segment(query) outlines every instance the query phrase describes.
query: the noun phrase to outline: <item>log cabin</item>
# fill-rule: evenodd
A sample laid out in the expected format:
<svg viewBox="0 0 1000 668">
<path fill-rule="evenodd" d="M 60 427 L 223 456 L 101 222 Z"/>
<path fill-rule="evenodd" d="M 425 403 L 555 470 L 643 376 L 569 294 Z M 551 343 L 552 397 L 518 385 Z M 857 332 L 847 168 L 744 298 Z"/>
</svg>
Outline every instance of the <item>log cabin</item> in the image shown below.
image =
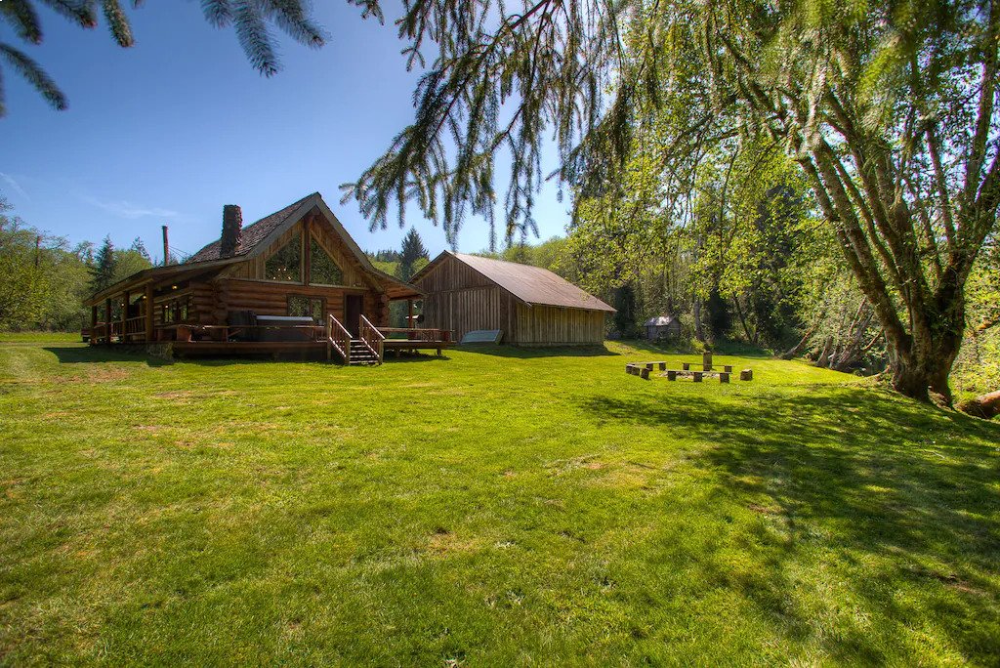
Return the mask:
<svg viewBox="0 0 1000 668">
<path fill-rule="evenodd" d="M 385 349 L 435 348 L 439 353 L 452 343 L 451 332 L 414 327 L 413 301 L 424 296 L 419 289 L 375 268 L 317 192 L 312 194 L 243 228 L 241 207 L 228 204 L 223 209 L 221 237 L 180 263 L 150 268 L 135 274 L 91 296 L 87 303 L 91 308 L 91 345 L 169 343 L 173 354 L 325 353 L 349 364 L 382 363 Z M 399 300 L 409 301 L 408 328 L 389 328 L 389 302 Z"/>
<path fill-rule="evenodd" d="M 422 317 L 424 326 L 451 330 L 459 341 L 470 331 L 500 330 L 503 343 L 521 346 L 558 346 L 603 345 L 606 316 L 614 313 L 615 309 L 554 273 L 543 268 L 476 256 L 445 251 L 409 279 L 425 296 L 422 302 Z"/>
</svg>

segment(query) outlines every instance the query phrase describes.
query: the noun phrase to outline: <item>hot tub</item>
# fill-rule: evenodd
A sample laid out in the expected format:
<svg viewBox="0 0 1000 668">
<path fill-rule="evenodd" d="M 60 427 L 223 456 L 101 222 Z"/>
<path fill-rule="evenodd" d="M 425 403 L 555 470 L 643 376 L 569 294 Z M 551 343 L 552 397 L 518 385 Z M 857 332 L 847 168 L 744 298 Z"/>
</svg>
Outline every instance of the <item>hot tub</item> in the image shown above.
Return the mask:
<svg viewBox="0 0 1000 668">
<path fill-rule="evenodd" d="M 259 334 L 259 341 L 266 342 L 290 342 L 311 341 L 315 339 L 314 330 L 308 329 L 292 329 L 296 326 L 310 326 L 314 325 L 312 318 L 307 316 L 270 316 L 258 315 L 256 319 L 257 326 L 266 328 L 257 330 Z"/>
</svg>

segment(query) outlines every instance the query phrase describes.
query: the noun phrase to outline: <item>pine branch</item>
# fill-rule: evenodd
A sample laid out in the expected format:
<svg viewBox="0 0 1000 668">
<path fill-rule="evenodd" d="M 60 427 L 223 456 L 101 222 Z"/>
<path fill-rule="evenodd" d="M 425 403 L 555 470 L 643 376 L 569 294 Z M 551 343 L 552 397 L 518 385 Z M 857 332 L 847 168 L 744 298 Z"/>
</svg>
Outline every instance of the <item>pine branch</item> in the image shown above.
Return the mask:
<svg viewBox="0 0 1000 668">
<path fill-rule="evenodd" d="M 201 5 L 203 13 L 206 19 L 213 27 L 220 28 L 228 26 L 233 19 L 233 10 L 229 0 L 201 0 Z"/>
<path fill-rule="evenodd" d="M 97 26 L 96 15 L 90 2 L 86 0 L 39 0 L 56 12 L 69 19 L 81 27 L 89 29 Z"/>
<path fill-rule="evenodd" d="M 134 41 L 128 19 L 117 0 L 101 0 L 104 15 L 108 22 L 110 31 L 118 44 L 124 48 L 130 47 L 134 45 Z"/>
<path fill-rule="evenodd" d="M 266 77 L 274 76 L 279 70 L 279 65 L 274 43 L 260 12 L 257 3 L 252 0 L 236 0 L 233 4 L 233 17 L 238 39 L 248 59 L 254 68 Z"/>
<path fill-rule="evenodd" d="M 14 26 L 19 37 L 33 44 L 41 44 L 43 36 L 37 14 L 31 4 L 26 0 L 5 0 L 0 3 L 0 19 L 5 19 Z"/>
<path fill-rule="evenodd" d="M 5 60 L 46 99 L 51 106 L 58 110 L 65 110 L 68 106 L 65 96 L 50 77 L 44 72 L 36 62 L 20 51 L 4 43 L 0 43 L 0 56 Z"/>
<path fill-rule="evenodd" d="M 284 31 L 297 41 L 309 47 L 316 48 L 322 47 L 326 41 L 326 36 L 320 28 L 312 23 L 306 15 L 303 0 L 260 0 L 263 17 L 273 20 Z"/>
</svg>

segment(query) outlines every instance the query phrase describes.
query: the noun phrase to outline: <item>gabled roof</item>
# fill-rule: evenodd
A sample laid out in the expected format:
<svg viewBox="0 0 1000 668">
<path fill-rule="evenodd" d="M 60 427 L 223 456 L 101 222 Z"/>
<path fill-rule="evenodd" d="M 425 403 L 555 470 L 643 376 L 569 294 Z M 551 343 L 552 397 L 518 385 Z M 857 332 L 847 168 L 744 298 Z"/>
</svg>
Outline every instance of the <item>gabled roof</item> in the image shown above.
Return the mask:
<svg viewBox="0 0 1000 668">
<path fill-rule="evenodd" d="M 444 252 L 409 280 L 414 283 L 434 269 L 447 257 L 452 257 L 465 264 L 506 290 L 528 305 L 540 305 L 603 311 L 613 313 L 615 309 L 554 273 L 543 268 L 448 251 Z"/>
<path fill-rule="evenodd" d="M 240 257 L 248 255 L 273 232 L 294 215 L 306 202 L 312 198 L 323 199 L 317 191 L 288 206 L 242 228 L 241 242 L 232 256 L 223 257 L 221 251 L 221 239 L 211 242 L 188 258 L 183 264 L 229 259 L 233 257 Z"/>
<path fill-rule="evenodd" d="M 221 239 L 208 244 L 182 263 L 160 267 L 155 267 L 139 272 L 92 296 L 86 303 L 95 303 L 105 297 L 119 293 L 124 289 L 147 279 L 163 279 L 184 273 L 199 272 L 243 261 L 266 250 L 271 242 L 315 208 L 319 210 L 334 229 L 364 270 L 380 279 L 390 299 L 420 298 L 423 293 L 412 285 L 386 273 L 374 267 L 367 256 L 359 247 L 327 205 L 319 192 L 315 192 L 249 225 L 242 228 L 241 241 L 233 255 L 223 257 L 221 253 Z"/>
</svg>

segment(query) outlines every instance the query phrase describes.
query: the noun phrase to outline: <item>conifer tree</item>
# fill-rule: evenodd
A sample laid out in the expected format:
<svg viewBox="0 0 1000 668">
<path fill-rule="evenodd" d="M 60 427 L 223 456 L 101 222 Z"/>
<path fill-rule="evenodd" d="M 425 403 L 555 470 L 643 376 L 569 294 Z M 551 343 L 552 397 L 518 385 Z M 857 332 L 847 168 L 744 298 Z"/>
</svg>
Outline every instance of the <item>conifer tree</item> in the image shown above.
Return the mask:
<svg viewBox="0 0 1000 668">
<path fill-rule="evenodd" d="M 403 240 L 400 255 L 400 278 L 405 281 L 409 280 L 415 272 L 414 266 L 419 259 L 428 259 L 428 253 L 416 229 L 411 227 L 409 231 L 405 236 Z"/>
<path fill-rule="evenodd" d="M 151 264 L 152 260 L 143 242 L 140 237 L 136 237 L 133 242 L 129 250 L 135 253 L 147 262 Z"/>
<path fill-rule="evenodd" d="M 115 249 L 109 234 L 104 240 L 97 252 L 94 258 L 94 263 L 90 270 L 91 274 L 90 289 L 92 293 L 98 292 L 108 287 L 114 283 L 116 271 L 116 264 Z"/>
</svg>

